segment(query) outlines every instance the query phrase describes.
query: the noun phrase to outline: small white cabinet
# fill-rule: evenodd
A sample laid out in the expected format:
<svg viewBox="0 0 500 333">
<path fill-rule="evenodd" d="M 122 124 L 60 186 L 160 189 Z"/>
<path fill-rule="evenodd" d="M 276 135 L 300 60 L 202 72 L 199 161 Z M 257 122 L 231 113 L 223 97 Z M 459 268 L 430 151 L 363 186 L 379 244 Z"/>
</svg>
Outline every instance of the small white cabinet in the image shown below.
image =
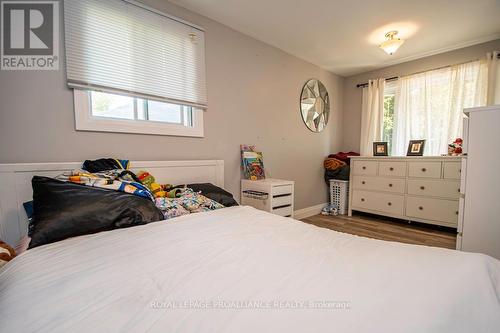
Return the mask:
<svg viewBox="0 0 500 333">
<path fill-rule="evenodd" d="M 457 228 L 459 213 L 461 157 L 351 157 L 351 163 L 349 216 L 353 210 L 366 212 L 420 222 Z"/>
<path fill-rule="evenodd" d="M 293 217 L 294 211 L 294 182 L 292 181 L 275 179 L 265 179 L 261 180 L 241 180 L 241 204 L 249 206 L 278 215 L 288 217 Z"/>
</svg>

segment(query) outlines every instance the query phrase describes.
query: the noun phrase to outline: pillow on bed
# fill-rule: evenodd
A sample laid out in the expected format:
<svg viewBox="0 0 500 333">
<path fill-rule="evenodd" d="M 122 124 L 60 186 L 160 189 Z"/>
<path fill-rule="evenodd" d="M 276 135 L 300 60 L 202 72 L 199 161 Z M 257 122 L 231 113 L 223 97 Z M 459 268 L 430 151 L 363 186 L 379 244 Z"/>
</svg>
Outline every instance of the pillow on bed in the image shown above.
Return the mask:
<svg viewBox="0 0 500 333">
<path fill-rule="evenodd" d="M 213 184 L 209 183 L 201 183 L 197 184 L 188 184 L 184 186 L 192 189 L 196 192 L 201 192 L 201 194 L 221 204 L 226 207 L 238 206 L 238 204 L 231 193 L 226 191 L 223 189 Z M 181 186 L 182 187 L 185 185 Z"/>
<path fill-rule="evenodd" d="M 179 198 L 156 198 L 156 205 L 163 213 L 166 219 L 192 213 L 204 212 L 224 208 L 224 206 L 213 200 L 208 198 L 203 195 L 193 191 L 191 188 L 185 188 Z"/>
<path fill-rule="evenodd" d="M 28 236 L 31 236 L 33 228 L 33 214 L 34 216 L 33 207 L 33 201 L 31 201 L 23 203 L 23 206 L 27 216 L 28 220 Z"/>
<path fill-rule="evenodd" d="M 16 255 L 14 249 L 7 244 L 0 240 L 0 268 L 15 257 Z"/>
<path fill-rule="evenodd" d="M 34 213 L 33 228 L 31 237 L 30 248 L 76 236 L 94 233 L 119 228 L 134 226 L 162 220 L 163 216 L 161 212 L 152 201 L 135 195 L 122 192 L 60 181 L 55 179 L 35 176 L 32 180 L 34 207 Z"/>
</svg>

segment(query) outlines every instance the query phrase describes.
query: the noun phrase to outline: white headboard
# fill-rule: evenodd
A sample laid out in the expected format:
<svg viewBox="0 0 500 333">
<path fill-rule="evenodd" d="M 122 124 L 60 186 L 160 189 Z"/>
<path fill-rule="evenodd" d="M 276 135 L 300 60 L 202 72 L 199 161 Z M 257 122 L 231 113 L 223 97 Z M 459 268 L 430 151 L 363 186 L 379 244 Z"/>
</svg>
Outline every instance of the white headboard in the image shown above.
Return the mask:
<svg viewBox="0 0 500 333">
<path fill-rule="evenodd" d="M 14 246 L 27 232 L 27 217 L 23 207 L 23 203 L 32 200 L 32 193 L 31 180 L 34 175 L 51 177 L 55 177 L 63 172 L 81 168 L 82 162 L 70 162 L 68 163 L 39 163 L 17 164 L 0 164 L 0 239 Z M 147 170 L 154 176 L 158 183 L 180 184 L 209 182 L 224 188 L 224 160 L 193 160 L 191 161 L 131 161 L 131 171 Z"/>
</svg>

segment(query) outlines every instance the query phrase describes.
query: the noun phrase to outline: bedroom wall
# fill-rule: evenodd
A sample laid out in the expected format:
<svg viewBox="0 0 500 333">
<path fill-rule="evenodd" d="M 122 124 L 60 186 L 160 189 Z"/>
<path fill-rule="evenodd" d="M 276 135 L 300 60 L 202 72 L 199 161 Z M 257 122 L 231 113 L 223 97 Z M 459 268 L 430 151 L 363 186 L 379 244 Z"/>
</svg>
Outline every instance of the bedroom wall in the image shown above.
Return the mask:
<svg viewBox="0 0 500 333">
<path fill-rule="evenodd" d="M 420 59 L 403 63 L 377 70 L 348 77 L 344 80 L 344 88 L 343 141 L 342 148 L 349 150 L 359 151 L 361 124 L 362 94 L 362 89 L 356 87 L 357 84 L 366 82 L 370 79 L 379 78 L 381 77 L 386 78 L 411 74 L 417 72 L 429 70 L 445 66 L 457 64 L 485 57 L 487 52 L 496 50 L 500 50 L 500 38 L 493 41 L 464 48 Z"/>
<path fill-rule="evenodd" d="M 205 138 L 192 138 L 89 132 L 77 132 L 74 128 L 73 95 L 66 85 L 65 71 L 0 71 L 0 163 L 77 161 L 109 156 L 139 160 L 224 159 L 226 188 L 239 197 L 240 164 L 239 145 L 243 143 L 254 144 L 263 152 L 268 177 L 296 180 L 296 210 L 327 202 L 327 190 L 323 180 L 322 162 L 325 156 L 340 149 L 342 137 L 343 78 L 331 73 L 209 19 L 188 11 L 162 0 L 146 0 L 146 4 L 204 27 L 206 31 L 206 49 L 207 83 L 209 108 L 205 118 Z M 333 102 L 329 125 L 323 133 L 312 133 L 305 127 L 299 114 L 299 98 L 301 89 L 305 81 L 314 77 L 320 79 L 326 85 Z M 61 69 L 65 68 L 63 51 L 61 51 Z"/>
</svg>

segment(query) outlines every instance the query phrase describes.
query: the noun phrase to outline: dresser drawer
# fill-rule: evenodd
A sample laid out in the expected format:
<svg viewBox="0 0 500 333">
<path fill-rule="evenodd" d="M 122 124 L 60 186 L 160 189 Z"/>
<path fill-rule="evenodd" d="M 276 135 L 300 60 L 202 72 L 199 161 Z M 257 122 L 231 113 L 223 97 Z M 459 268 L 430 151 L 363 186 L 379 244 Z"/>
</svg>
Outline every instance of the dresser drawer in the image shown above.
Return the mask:
<svg viewBox="0 0 500 333">
<path fill-rule="evenodd" d="M 404 162 L 395 162 L 389 161 L 387 162 L 379 162 L 379 175 L 382 176 L 405 177 L 406 175 L 406 163 Z"/>
<path fill-rule="evenodd" d="M 443 165 L 443 175 L 445 179 L 461 179 L 461 162 L 444 162 Z"/>
<path fill-rule="evenodd" d="M 375 176 L 377 174 L 378 162 L 374 161 L 364 161 L 360 160 L 362 161 L 353 161 L 352 171 L 354 175 L 371 175 Z"/>
<path fill-rule="evenodd" d="M 292 216 L 292 208 L 291 206 L 287 206 L 287 207 L 278 208 L 276 209 L 272 209 L 272 211 L 271 211 L 273 214 L 287 217 Z"/>
<path fill-rule="evenodd" d="M 425 196 L 446 198 L 453 199 L 458 199 L 460 194 L 460 182 L 458 181 L 431 180 L 420 179 L 408 179 L 408 188 L 407 193 L 411 195 L 418 195 Z"/>
<path fill-rule="evenodd" d="M 408 195 L 406 203 L 406 216 L 442 222 L 456 226 L 458 221 L 458 215 L 459 205 L 458 201 L 417 197 L 409 196 Z"/>
<path fill-rule="evenodd" d="M 281 185 L 279 186 L 273 186 L 272 189 L 272 195 L 274 196 L 288 194 L 292 194 L 293 192 L 293 185 Z"/>
<path fill-rule="evenodd" d="M 409 162 L 408 167 L 409 177 L 434 178 L 441 178 L 441 162 Z"/>
<path fill-rule="evenodd" d="M 365 209 L 375 211 L 383 212 L 395 215 L 403 215 L 404 201 L 404 196 L 400 195 L 391 194 L 385 193 L 369 192 L 365 191 L 354 190 L 353 193 L 352 203 L 353 209 L 359 208 L 360 210 Z"/>
<path fill-rule="evenodd" d="M 362 190 L 368 190 L 388 192 L 399 193 L 403 194 L 405 190 L 405 179 L 397 178 L 374 177 L 366 176 L 353 176 L 353 185 L 355 189 Z"/>
</svg>

